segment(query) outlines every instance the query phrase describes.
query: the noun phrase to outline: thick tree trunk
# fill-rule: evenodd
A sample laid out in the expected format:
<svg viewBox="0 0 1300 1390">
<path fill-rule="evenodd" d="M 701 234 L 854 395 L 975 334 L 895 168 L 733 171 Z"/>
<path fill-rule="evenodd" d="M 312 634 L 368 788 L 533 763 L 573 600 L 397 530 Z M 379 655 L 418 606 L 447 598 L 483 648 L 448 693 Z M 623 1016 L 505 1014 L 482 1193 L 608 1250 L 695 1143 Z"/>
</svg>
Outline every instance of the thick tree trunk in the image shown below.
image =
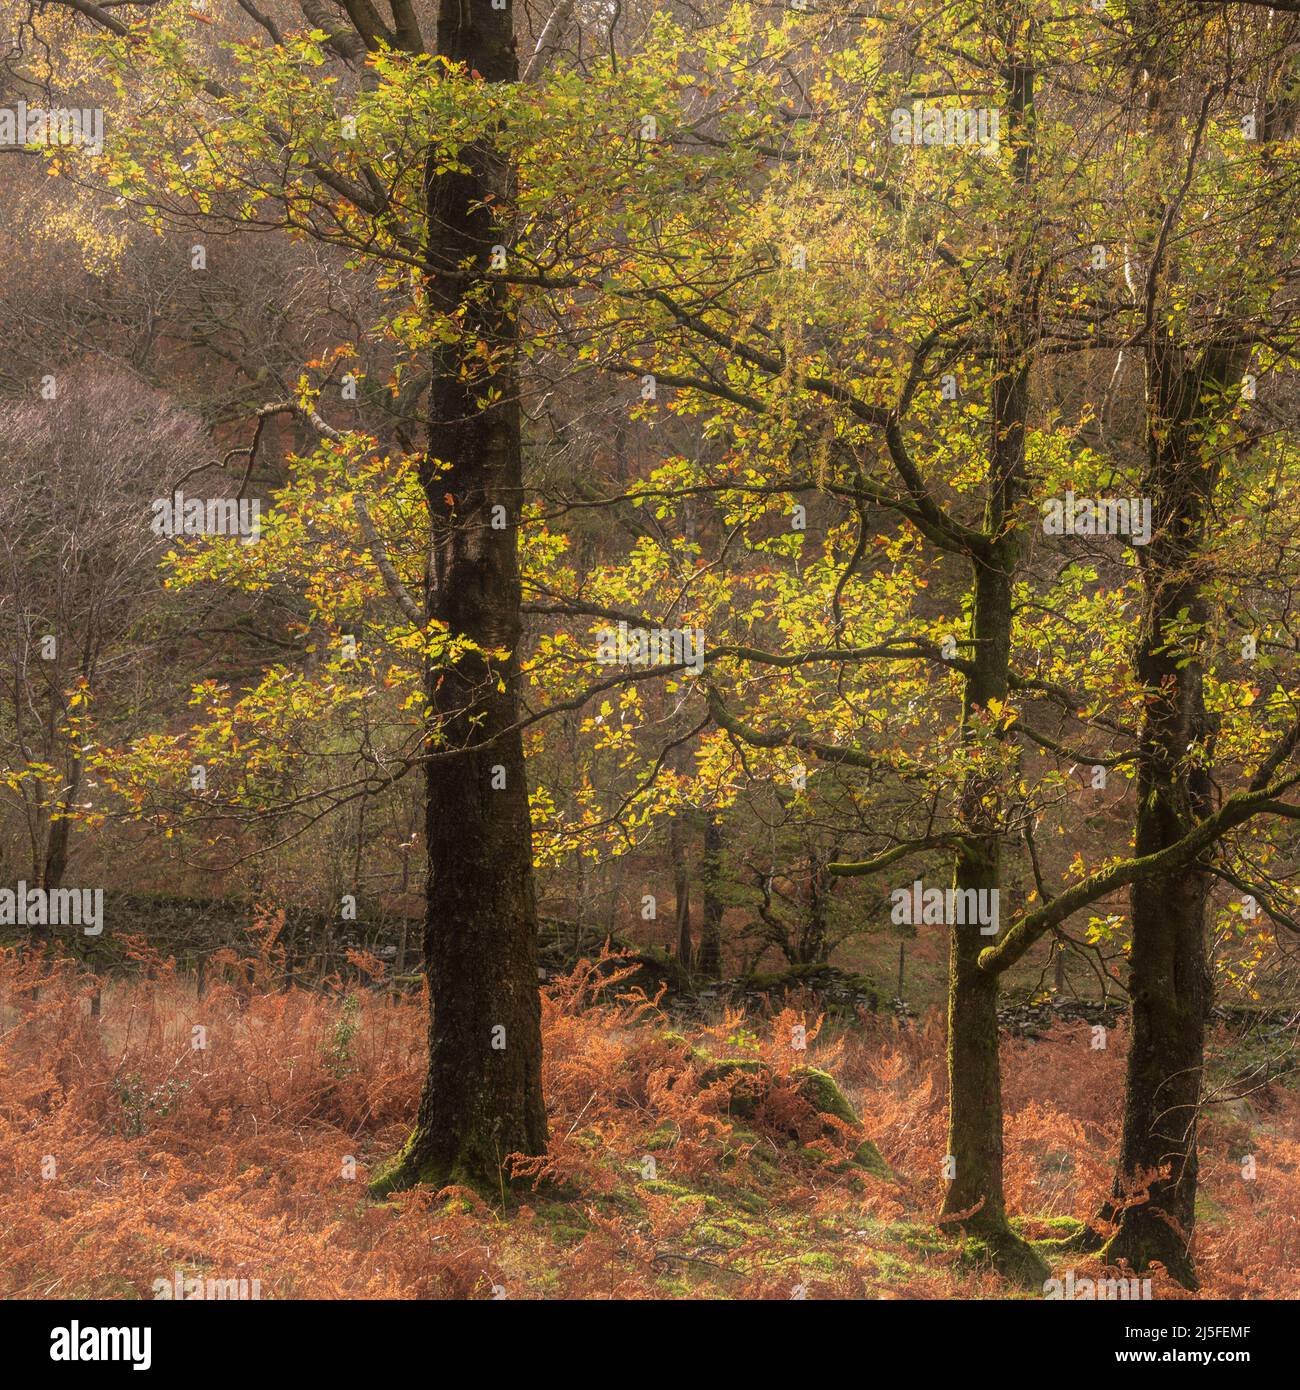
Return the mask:
<svg viewBox="0 0 1300 1390">
<path fill-rule="evenodd" d="M 446 748 L 473 748 L 462 756 L 427 765 L 428 904 L 424 946 L 431 1007 L 428 1069 L 415 1130 L 393 1166 L 373 1184 L 381 1192 L 418 1182 L 456 1182 L 497 1192 L 508 1155 L 544 1153 L 548 1135 L 541 1086 L 541 1041 L 530 815 L 521 736 L 514 730 L 519 711 L 517 651 L 522 627 L 517 547 L 522 487 L 515 325 L 506 287 L 488 283 L 492 247 L 501 239 L 486 201 L 509 198 L 509 170 L 494 149 L 482 142 L 460 153 L 468 172 L 430 174 L 426 182 L 428 213 L 428 292 L 433 312 L 464 313 L 461 340 L 440 350 L 434 361 L 429 410 L 429 456 L 421 477 L 432 521 L 428 616 L 479 648 L 430 673 L 428 689 L 434 731 Z M 438 29 L 438 51 L 475 69 L 489 82 L 517 77 L 510 11 L 443 0 Z M 491 349 L 491 366 L 471 355 L 479 342 Z M 467 265 L 482 273 L 475 283 L 458 278 Z"/>
<path fill-rule="evenodd" d="M 1204 942 L 1205 875 L 1186 873 L 1171 877 L 1154 877 L 1132 889 L 1133 948 L 1131 958 L 1132 1034 L 1128 1059 L 1121 1150 L 1109 1218 L 1118 1219 L 1119 1229 L 1105 1247 L 1106 1259 L 1126 1259 L 1135 1270 L 1145 1270 L 1157 1259 L 1184 1285 L 1196 1287 L 1190 1245 L 1194 1227 L 1198 1173 L 1197 1123 L 1202 1081 L 1205 1012 L 1209 1001 Z M 1139 816 L 1139 854 L 1153 851 L 1166 843 L 1158 807 Z"/>
<path fill-rule="evenodd" d="M 1121 1147 L 1112 1200 L 1103 1214 L 1120 1225 L 1104 1251 L 1109 1260 L 1125 1259 L 1139 1272 L 1158 1259 L 1184 1285 L 1196 1286 L 1189 1245 L 1194 1229 L 1198 1170 L 1197 1123 L 1202 1081 L 1205 1018 L 1210 995 L 1204 939 L 1208 881 L 1205 872 L 1187 870 L 1143 879 L 1131 889 L 1132 945 L 1129 968 L 1132 1017 Z M 1180 838 L 1191 816 L 1211 810 L 1208 773 L 1186 763 L 1187 749 L 1203 745 L 1207 732 L 1200 663 L 1193 661 L 1177 670 L 1181 650 L 1170 643 L 1163 624 L 1186 603 L 1192 622 L 1204 621 L 1204 604 L 1182 584 L 1155 593 L 1142 634 L 1137 667 L 1151 694 L 1146 710 L 1137 787 L 1136 854 L 1149 855 Z"/>
<path fill-rule="evenodd" d="M 1178 840 L 1192 821 L 1213 812 L 1210 768 L 1214 733 L 1204 702 L 1204 676 L 1195 634 L 1209 618 L 1197 566 L 1218 465 L 1194 443 L 1210 400 L 1222 400 L 1224 388 L 1244 370 L 1243 349 L 1207 350 L 1194 365 L 1162 337 L 1149 348 L 1147 364 L 1150 431 L 1144 493 L 1152 499 L 1154 532 L 1144 563 L 1146 606 L 1136 654 L 1137 675 L 1147 692 L 1138 766 L 1135 852 L 1146 856 Z M 1182 1284 L 1196 1286 L 1190 1246 L 1194 1226 L 1197 1179 L 1197 1120 L 1201 1094 L 1205 1019 L 1211 997 L 1205 946 L 1205 914 L 1210 876 L 1195 868 L 1139 881 L 1130 892 L 1133 944 L 1129 963 L 1132 1020 L 1121 1150 L 1111 1202 L 1102 1214 L 1120 1225 L 1105 1249 L 1107 1259 L 1125 1259 L 1138 1271 L 1159 1259 Z"/>
<path fill-rule="evenodd" d="M 1142 492 L 1153 501 L 1153 540 L 1142 553 L 1146 603 L 1134 664 L 1147 693 L 1137 782 L 1136 853 L 1149 854 L 1176 840 L 1190 820 L 1213 810 L 1212 778 L 1214 727 L 1207 715 L 1198 634 L 1209 613 L 1201 581 L 1206 529 L 1217 479 L 1219 454 L 1212 426 L 1229 408 L 1251 355 L 1241 305 L 1216 316 L 1234 327 L 1224 343 L 1211 341 L 1196 354 L 1174 342 L 1164 328 L 1164 303 L 1153 304 L 1146 350 L 1147 465 Z M 1202 1084 L 1205 1020 L 1212 994 L 1205 943 L 1209 873 L 1197 869 L 1140 881 L 1131 889 L 1132 947 L 1130 961 L 1132 1025 L 1120 1156 L 1112 1194 L 1101 1215 L 1119 1224 L 1103 1253 L 1142 1272 L 1158 1260 L 1186 1287 L 1198 1286 L 1191 1252 L 1198 1178 L 1197 1129 Z M 1150 77 L 1149 120 L 1153 136 L 1180 151 L 1183 129 L 1166 100 L 1171 72 L 1159 64 Z M 1294 127 L 1294 101 L 1264 101 L 1259 139 L 1279 139 Z M 1147 245 L 1156 244 L 1168 210 L 1163 202 L 1152 209 Z"/>
</svg>

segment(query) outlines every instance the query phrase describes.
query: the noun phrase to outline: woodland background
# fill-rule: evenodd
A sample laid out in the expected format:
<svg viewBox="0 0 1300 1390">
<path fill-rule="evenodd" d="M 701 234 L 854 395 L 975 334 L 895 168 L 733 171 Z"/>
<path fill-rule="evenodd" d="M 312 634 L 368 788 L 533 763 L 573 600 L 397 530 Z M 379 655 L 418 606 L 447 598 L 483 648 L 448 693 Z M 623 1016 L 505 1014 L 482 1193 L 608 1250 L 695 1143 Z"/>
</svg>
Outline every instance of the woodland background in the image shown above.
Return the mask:
<svg viewBox="0 0 1300 1390">
<path fill-rule="evenodd" d="M 103 107 L 106 147 L 0 150 L 0 884 L 105 888 L 103 936 L 0 927 L 1 1286 L 9 1296 L 142 1296 L 173 1269 L 261 1279 L 264 1297 L 869 1297 L 1038 1296 L 1051 1274 L 1148 1271 L 1160 1297 L 1297 1295 L 1296 747 L 1300 748 L 1296 424 L 1300 19 L 1287 4 L 551 4 L 46 2 L 6 5 L 1 105 Z M 260 499 L 258 541 L 156 536 L 149 507 L 172 492 Z M 891 921 L 891 892 L 914 882 L 999 890 L 1001 934 Z M 1041 504 L 1066 495 L 1152 499 L 1154 542 L 1043 534 Z M 914 103 L 1001 113 L 998 149 L 890 143 L 891 112 Z M 615 625 L 703 632 L 704 670 L 602 665 L 599 634 Z M 507 1077 L 487 1041 L 504 1019 Z"/>
</svg>

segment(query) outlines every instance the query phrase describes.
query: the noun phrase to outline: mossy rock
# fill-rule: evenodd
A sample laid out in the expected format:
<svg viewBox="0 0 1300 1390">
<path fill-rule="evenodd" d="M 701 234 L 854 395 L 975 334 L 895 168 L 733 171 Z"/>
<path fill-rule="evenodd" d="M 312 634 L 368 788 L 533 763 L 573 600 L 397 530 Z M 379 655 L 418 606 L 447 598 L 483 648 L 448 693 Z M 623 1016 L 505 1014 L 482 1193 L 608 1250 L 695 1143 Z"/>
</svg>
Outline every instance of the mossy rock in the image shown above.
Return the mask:
<svg viewBox="0 0 1300 1390">
<path fill-rule="evenodd" d="M 653 998 L 661 985 L 666 985 L 669 993 L 684 994 L 691 992 L 692 984 L 690 974 L 681 964 L 679 960 L 660 948 L 646 948 L 636 952 L 626 964 L 636 966 L 636 973 L 627 980 L 622 988 L 641 987 L 648 996 Z"/>
<path fill-rule="evenodd" d="M 739 1075 L 765 1077 L 770 1075 L 770 1069 L 766 1063 L 756 1058 L 715 1059 L 696 1049 L 693 1054 L 695 1060 L 706 1064 L 700 1080 L 708 1086 L 718 1080 Z"/>
<path fill-rule="evenodd" d="M 858 1146 L 852 1157 L 852 1163 L 875 1177 L 887 1182 L 898 1182 L 897 1176 L 874 1143 L 869 1140 L 863 1140 Z"/>
<path fill-rule="evenodd" d="M 692 1049 L 692 1058 L 703 1067 L 699 1078 L 703 1085 L 708 1086 L 722 1080 L 731 1082 L 728 1110 L 729 1115 L 749 1120 L 756 1115 L 770 1080 L 770 1068 L 759 1059 L 751 1058 L 730 1059 L 714 1059 L 697 1049 Z"/>
<path fill-rule="evenodd" d="M 769 1065 L 757 1058 L 713 1059 L 699 1049 L 691 1048 L 692 1058 L 703 1067 L 701 1079 L 706 1085 L 727 1078 L 739 1078 L 731 1091 L 729 1113 L 742 1119 L 753 1119 L 772 1077 Z M 804 1065 L 791 1072 L 796 1091 L 818 1114 L 830 1116 L 855 1129 L 861 1129 L 861 1121 L 853 1106 L 830 1074 L 819 1068 Z M 852 1165 L 886 1181 L 898 1181 L 874 1143 L 864 1138 L 857 1146 L 850 1160 Z"/>
<path fill-rule="evenodd" d="M 802 1067 L 794 1073 L 799 1082 L 798 1091 L 821 1114 L 830 1115 L 856 1128 L 861 1128 L 861 1121 L 852 1105 L 831 1076 L 820 1068 Z M 884 1180 L 894 1182 L 898 1179 L 875 1144 L 867 1138 L 857 1145 L 850 1161 L 854 1165 Z"/>
<path fill-rule="evenodd" d="M 862 1006 L 874 1012 L 879 1008 L 882 997 L 881 992 L 871 977 L 842 970 L 825 962 L 792 965 L 777 972 L 755 973 L 738 979 L 729 986 L 733 994 L 773 996 L 796 990 L 808 990 L 821 995 L 828 1009 L 853 1010 Z"/>
<path fill-rule="evenodd" d="M 861 1122 L 852 1105 L 829 1073 L 818 1068 L 805 1066 L 795 1069 L 791 1076 L 796 1080 L 798 1093 L 819 1113 L 834 1116 L 849 1125 L 858 1126 Z"/>
</svg>

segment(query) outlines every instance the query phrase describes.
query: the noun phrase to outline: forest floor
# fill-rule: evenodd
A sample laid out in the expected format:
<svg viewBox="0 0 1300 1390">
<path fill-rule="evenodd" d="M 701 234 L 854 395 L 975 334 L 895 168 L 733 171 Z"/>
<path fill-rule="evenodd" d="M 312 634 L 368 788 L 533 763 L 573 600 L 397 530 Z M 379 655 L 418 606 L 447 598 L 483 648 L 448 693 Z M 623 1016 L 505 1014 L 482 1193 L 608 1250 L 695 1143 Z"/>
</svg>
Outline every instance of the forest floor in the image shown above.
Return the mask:
<svg viewBox="0 0 1300 1390">
<path fill-rule="evenodd" d="M 423 1000 L 381 989 L 273 990 L 267 956 L 245 960 L 245 983 L 216 982 L 198 1000 L 193 982 L 143 947 L 135 978 L 97 981 L 76 966 L 0 951 L 0 1244 L 0 1297 L 152 1297 L 158 1279 L 257 1279 L 260 1298 L 464 1297 L 559 1298 L 1041 1298 L 1003 1282 L 968 1244 L 934 1226 L 943 1188 L 945 1082 L 941 1018 L 908 1025 L 886 1016 L 820 1030 L 815 1013 L 786 1008 L 757 1017 L 731 1012 L 683 1031 L 601 966 L 548 982 L 542 1007 L 552 1148 L 538 1186 L 521 1178 L 506 1207 L 460 1189 L 368 1200 L 365 1179 L 402 1142 L 418 1098 L 425 1026 Z M 1043 1041 L 1004 1040 L 1007 1201 L 1022 1234 L 1040 1245 L 1056 1276 L 1097 1277 L 1095 1258 L 1052 1253 L 1051 1241 L 1075 1233 L 1107 1191 L 1118 1140 L 1125 1044 L 1123 1024 L 1098 1048 L 1089 1026 L 1058 1026 Z M 1206 1297 L 1300 1297 L 1300 1091 L 1277 1079 L 1252 1087 L 1232 1080 L 1262 1061 L 1218 1033 L 1210 1084 L 1250 1095 L 1210 1106 L 1202 1127 L 1202 1206 L 1195 1249 Z M 817 1116 L 795 1083 L 809 1065 L 830 1072 L 861 1118 L 861 1127 Z M 884 1163 L 852 1161 L 864 1137 L 874 1142 Z M 1188 1297 L 1157 1271 L 1154 1297 Z M 762 1093 L 736 1085 L 761 1063 Z M 746 1061 L 750 1068 L 716 1068 L 711 1059 Z"/>
</svg>

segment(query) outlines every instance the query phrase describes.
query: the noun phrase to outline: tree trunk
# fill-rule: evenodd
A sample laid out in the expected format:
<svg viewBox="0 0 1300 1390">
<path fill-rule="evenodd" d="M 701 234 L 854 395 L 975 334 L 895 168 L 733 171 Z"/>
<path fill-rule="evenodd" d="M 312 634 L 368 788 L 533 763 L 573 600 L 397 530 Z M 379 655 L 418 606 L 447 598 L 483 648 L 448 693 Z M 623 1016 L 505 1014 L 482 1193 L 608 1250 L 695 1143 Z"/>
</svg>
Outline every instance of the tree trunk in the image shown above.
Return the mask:
<svg viewBox="0 0 1300 1390">
<path fill-rule="evenodd" d="M 680 813 L 675 813 L 669 828 L 669 845 L 674 881 L 676 948 L 677 957 L 683 968 L 690 971 L 692 963 L 692 940 L 689 893 L 690 883 L 685 841 L 688 820 Z"/>
<path fill-rule="evenodd" d="M 1146 603 L 1134 662 L 1146 694 L 1137 779 L 1136 854 L 1149 854 L 1178 839 L 1187 823 L 1213 810 L 1213 749 L 1216 730 L 1206 711 L 1199 635 L 1210 613 L 1203 591 L 1206 531 L 1221 458 L 1212 425 L 1230 409 L 1251 354 L 1248 300 L 1218 309 L 1215 321 L 1233 325 L 1224 342 L 1211 340 L 1197 353 L 1171 339 L 1162 301 L 1152 304 L 1145 353 L 1147 412 L 1147 461 L 1142 493 L 1153 501 L 1153 538 L 1142 554 Z M 1209 873 L 1196 869 L 1141 880 L 1130 890 L 1132 942 L 1130 961 L 1132 1024 L 1120 1155 L 1112 1195 L 1100 1214 L 1119 1223 L 1103 1254 L 1142 1271 L 1158 1260 L 1187 1288 L 1198 1287 L 1191 1250 L 1198 1178 L 1197 1129 L 1202 1086 L 1205 1021 L 1212 995 L 1205 944 Z M 1165 100 L 1172 72 L 1160 64 L 1151 75 L 1148 119 L 1153 136 L 1177 151 L 1184 136 L 1176 112 Z M 1289 98 L 1263 101 L 1262 142 L 1284 137 L 1294 126 L 1295 103 Z M 1163 202 L 1152 209 L 1147 245 L 1157 245 L 1168 207 Z M 1168 296 L 1172 290 L 1160 266 L 1152 266 Z"/>
<path fill-rule="evenodd" d="M 721 975 L 721 933 L 724 905 L 718 891 L 721 879 L 722 867 L 723 832 L 720 818 L 711 815 L 707 819 L 704 832 L 702 875 L 703 900 L 700 950 L 697 964 L 699 973 L 708 979 L 718 979 Z"/>
<path fill-rule="evenodd" d="M 72 821 L 70 810 L 78 793 L 81 779 L 81 760 L 79 755 L 72 760 L 60 801 L 58 812 L 49 824 L 45 855 L 39 885 L 46 890 L 52 890 L 61 886 L 67 870 L 70 850 L 70 836 Z"/>
<path fill-rule="evenodd" d="M 978 955 L 989 942 L 976 923 L 950 924 L 947 1067 L 949 1084 L 948 1185 L 943 1206 L 943 1218 L 988 1241 L 1009 1275 L 1019 1268 L 1036 1269 L 1031 1252 L 1009 1231 L 1003 1189 L 1003 1144 L 998 1017 L 998 976 L 979 967 Z M 964 723 L 969 726 L 976 712 L 994 698 L 1006 698 L 1011 622 L 1011 570 L 990 562 L 977 568 L 973 620 L 974 656 L 964 695 Z M 963 816 L 969 832 L 956 857 L 952 884 L 958 890 L 999 891 L 1002 843 L 995 825 L 989 824 L 989 806 L 997 791 L 986 778 L 971 775 L 963 789 Z"/>
<path fill-rule="evenodd" d="M 1205 872 L 1186 870 L 1144 879 L 1131 888 L 1132 944 L 1130 963 L 1132 1030 L 1127 1066 L 1121 1149 L 1112 1198 L 1103 1216 L 1120 1224 L 1105 1250 L 1106 1259 L 1125 1259 L 1139 1272 L 1158 1259 L 1183 1285 L 1196 1286 L 1190 1251 L 1198 1173 L 1197 1122 L 1202 1080 L 1205 1017 L 1210 997 L 1204 938 L 1208 884 Z M 1187 750 L 1206 736 L 1201 670 L 1195 661 L 1173 672 L 1180 653 L 1167 649 L 1162 618 L 1174 615 L 1159 595 L 1143 629 L 1138 665 L 1144 682 L 1154 690 L 1145 714 L 1137 788 L 1136 855 L 1150 854 L 1180 838 L 1194 807 L 1209 811 L 1209 780 L 1204 770 L 1193 772 L 1182 761 Z M 1197 622 L 1204 618 L 1204 604 L 1194 596 L 1187 615 Z"/>
<path fill-rule="evenodd" d="M 510 197 L 509 168 L 490 144 L 481 141 L 461 151 L 465 172 L 427 173 L 428 291 L 432 313 L 463 313 L 461 337 L 435 354 L 430 392 L 429 455 L 420 474 L 432 522 L 427 615 L 479 648 L 430 673 L 431 732 L 448 747 L 475 751 L 427 765 L 426 834 L 429 859 L 425 956 L 431 1008 L 428 1069 L 414 1132 L 393 1166 L 372 1185 L 380 1193 L 417 1182 L 460 1183 L 495 1193 L 503 1187 L 508 1156 L 544 1153 L 548 1133 L 541 1088 L 541 1037 L 530 813 L 518 716 L 518 647 L 523 627 L 516 541 L 523 494 L 515 325 L 506 286 L 487 284 L 493 245 L 501 239 L 490 210 Z M 438 52 L 475 69 L 486 81 L 513 81 L 517 75 L 511 12 L 443 0 L 438 25 Z M 468 283 L 443 274 L 469 266 L 480 272 Z M 473 356 L 478 342 L 491 348 L 490 359 Z"/>
<path fill-rule="evenodd" d="M 823 964 L 829 959 L 830 949 L 828 941 L 829 911 L 830 897 L 835 883 L 824 860 L 819 860 L 815 854 L 810 854 L 808 861 L 809 877 L 809 897 L 806 927 L 800 946 L 800 961 L 806 964 Z"/>
<path fill-rule="evenodd" d="M 1026 227 L 1003 260 L 1007 283 L 1020 291 L 994 311 L 990 398 L 989 483 L 983 530 L 990 539 L 985 552 L 974 557 L 971 630 L 973 646 L 963 694 L 963 733 L 972 738 L 978 717 L 993 700 L 1006 702 L 1009 690 L 1014 576 L 1020 561 L 1023 527 L 1021 513 L 1026 490 L 1025 431 L 1028 414 L 1033 231 Z M 970 922 L 950 925 L 948 1040 L 949 1118 L 948 1157 L 953 1166 L 943 1206 L 944 1217 L 985 1240 L 1004 1275 L 1032 1285 L 1048 1274 L 1042 1259 L 1010 1230 L 1005 1212 L 997 972 L 981 970 L 977 957 L 990 941 Z M 1000 779 L 972 771 L 962 788 L 961 816 L 964 836 L 954 864 L 953 888 L 994 894 L 1000 890 L 1003 795 Z M 1034 114 L 1033 24 L 1011 13 L 1007 26 L 1006 88 L 1015 180 L 1027 188 L 1033 174 Z"/>
<path fill-rule="evenodd" d="M 1003 1237 L 1008 1231 L 1003 1188 L 1003 1143 L 998 1021 L 997 1017 L 998 977 L 979 969 L 977 956 L 988 942 L 978 934 L 978 926 L 950 926 L 948 1037 L 949 1118 L 948 1155 L 953 1164 L 942 1213 L 973 1233 Z M 963 854 L 954 875 L 954 885 L 960 889 L 996 883 L 997 867 Z"/>
<path fill-rule="evenodd" d="M 1161 334 L 1147 350 L 1149 440 L 1144 494 L 1153 500 L 1153 537 L 1144 560 L 1146 605 L 1136 653 L 1136 672 L 1147 693 L 1139 752 L 1135 854 L 1152 854 L 1179 839 L 1193 821 L 1214 811 L 1210 770 L 1215 733 L 1206 710 L 1198 636 L 1209 616 L 1196 565 L 1219 467 L 1194 442 L 1208 415 L 1207 404 L 1241 375 L 1246 355 L 1242 347 L 1205 351 L 1193 365 Z M 1133 941 L 1130 959 L 1132 1022 L 1121 1149 L 1112 1198 L 1102 1214 L 1120 1225 L 1104 1251 L 1109 1260 L 1125 1259 L 1139 1272 L 1157 1259 L 1188 1288 L 1197 1284 L 1190 1252 L 1197 1184 L 1197 1120 L 1201 1093 L 1205 1020 L 1210 998 L 1204 923 L 1210 875 L 1194 868 L 1140 880 L 1130 892 Z M 1146 1190 L 1146 1200 L 1128 1204 Z"/>
<path fill-rule="evenodd" d="M 1132 889 L 1133 946 L 1131 957 L 1132 1034 L 1128 1058 L 1121 1150 L 1111 1204 L 1104 1214 L 1120 1226 L 1103 1251 L 1108 1260 L 1124 1259 L 1139 1272 L 1158 1259 L 1185 1287 L 1197 1287 L 1190 1250 L 1198 1176 L 1197 1123 L 1202 1081 L 1205 1012 L 1209 1001 L 1204 941 L 1205 874 L 1189 873 L 1153 877 Z M 1166 844 L 1160 806 L 1139 814 L 1139 854 L 1153 851 Z"/>
</svg>

